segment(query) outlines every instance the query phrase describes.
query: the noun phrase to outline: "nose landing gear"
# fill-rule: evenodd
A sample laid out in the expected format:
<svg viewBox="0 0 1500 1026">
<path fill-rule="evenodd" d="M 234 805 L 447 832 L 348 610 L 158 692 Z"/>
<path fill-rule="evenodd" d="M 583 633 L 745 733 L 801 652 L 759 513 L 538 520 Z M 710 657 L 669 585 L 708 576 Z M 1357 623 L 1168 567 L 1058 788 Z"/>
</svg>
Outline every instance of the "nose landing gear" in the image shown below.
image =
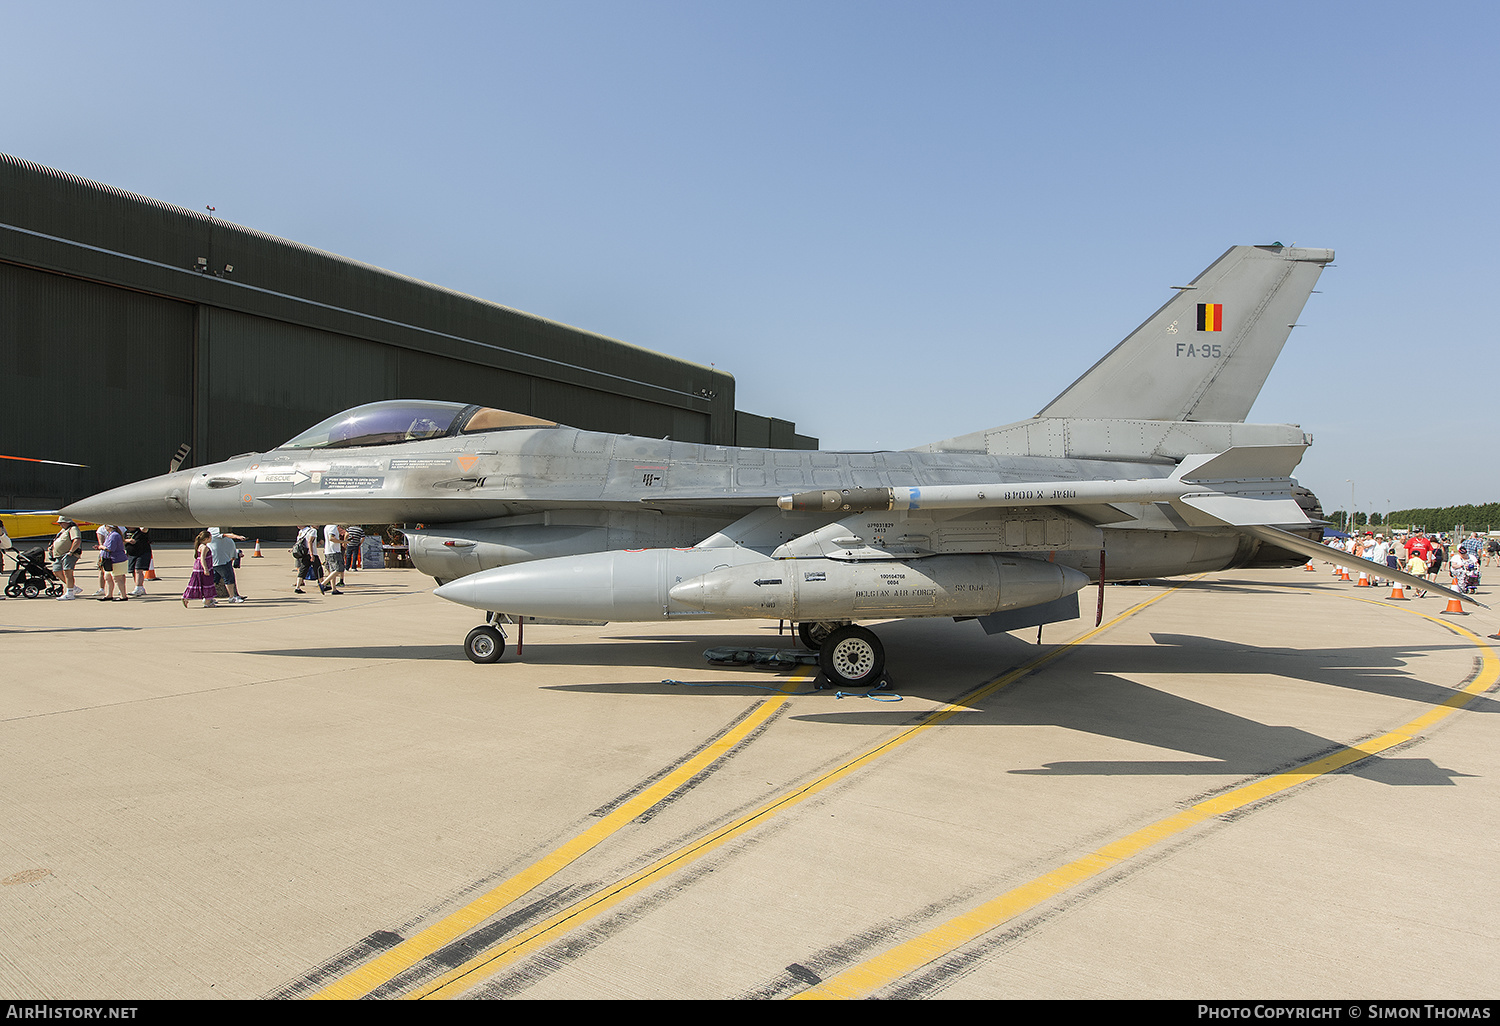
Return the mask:
<svg viewBox="0 0 1500 1026">
<path fill-rule="evenodd" d="M 484 664 L 497 662 L 503 655 L 506 647 L 506 636 L 503 630 L 491 616 L 490 622 L 472 629 L 465 639 L 464 648 L 465 654 L 472 662 Z"/>
</svg>

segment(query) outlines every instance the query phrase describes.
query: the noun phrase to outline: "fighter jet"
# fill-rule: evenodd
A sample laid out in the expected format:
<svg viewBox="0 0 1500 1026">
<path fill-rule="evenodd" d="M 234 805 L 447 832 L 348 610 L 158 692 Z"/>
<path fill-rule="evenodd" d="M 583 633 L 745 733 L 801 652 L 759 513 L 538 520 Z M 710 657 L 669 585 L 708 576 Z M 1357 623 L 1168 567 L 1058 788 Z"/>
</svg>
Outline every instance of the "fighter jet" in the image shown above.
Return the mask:
<svg viewBox="0 0 1500 1026">
<path fill-rule="evenodd" d="M 248 527 L 340 522 L 421 524 L 406 532 L 414 565 L 438 581 L 437 596 L 487 612 L 486 623 L 469 632 L 464 651 L 475 662 L 493 662 L 505 651 L 502 616 L 601 621 L 768 619 L 793 621 L 834 687 L 865 687 L 884 678 L 884 653 L 877 635 L 859 622 L 937 616 L 976 620 L 991 634 L 1079 617 L 1082 588 L 1106 582 L 1248 567 L 1284 567 L 1325 556 L 1319 500 L 1290 476 L 1312 438 L 1296 425 L 1244 423 L 1250 409 L 1333 251 L 1277 245 L 1232 247 L 1031 419 L 902 451 L 796 451 L 724 446 L 594 432 L 477 405 L 404 399 L 372 403 L 332 416 L 276 448 L 115 488 L 66 508 L 70 517 L 165 528 L 226 524 Z M 1380 565 L 1378 575 L 1442 590 Z"/>
</svg>

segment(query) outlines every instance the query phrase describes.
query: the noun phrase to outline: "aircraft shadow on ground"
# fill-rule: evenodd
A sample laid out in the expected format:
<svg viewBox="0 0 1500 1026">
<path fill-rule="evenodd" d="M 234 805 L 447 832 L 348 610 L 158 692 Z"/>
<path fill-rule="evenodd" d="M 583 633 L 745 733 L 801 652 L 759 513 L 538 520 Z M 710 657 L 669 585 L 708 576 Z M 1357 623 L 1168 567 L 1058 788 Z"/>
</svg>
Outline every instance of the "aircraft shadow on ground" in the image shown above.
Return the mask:
<svg viewBox="0 0 1500 1026">
<path fill-rule="evenodd" d="M 147 628 L 135 625 L 90 625 L 74 627 L 8 627 L 0 628 L 0 634 L 32 635 L 36 634 L 59 633 L 69 634 L 107 632 L 134 631 L 142 630 Z"/>
<path fill-rule="evenodd" d="M 707 666 L 702 654 L 706 648 L 727 646 L 746 647 L 780 647 L 799 652 L 806 650 L 784 639 L 780 646 L 758 641 L 749 644 L 743 635 L 718 637 L 700 636 L 689 638 L 680 635 L 656 641 L 636 641 L 629 644 L 609 644 L 610 638 L 604 644 L 526 643 L 521 657 L 515 655 L 515 628 L 507 628 L 510 635 L 503 661 L 491 667 L 475 667 L 499 675 L 530 666 L 656 666 L 680 676 Z M 467 662 L 462 645 L 452 642 L 439 645 L 394 645 L 324 646 L 248 651 L 250 655 L 309 658 L 432 659 Z M 555 686 L 554 690 L 616 691 L 640 686 L 655 694 L 664 689 L 659 685 L 598 683 Z M 787 670 L 757 671 L 768 676 L 786 675 Z"/>
<path fill-rule="evenodd" d="M 1285 597 L 1290 593 L 1287 585 L 1267 582 L 1232 580 L 1190 580 L 1186 581 L 1151 581 L 1143 583 L 1174 587 L 1179 590 L 1256 595 L 1261 594 L 1272 594 Z M 1291 593 L 1301 589 L 1315 590 L 1320 594 L 1333 587 L 1343 588 L 1348 586 L 1334 580 L 1310 579 L 1297 582 Z"/>
<path fill-rule="evenodd" d="M 1252 775 L 1273 772 L 1343 748 L 1343 744 L 1296 727 L 1271 725 L 1131 680 L 1135 674 L 1170 674 L 1209 679 L 1227 689 L 1263 686 L 1265 678 L 1309 683 L 1392 698 L 1410 704 L 1410 719 L 1453 698 L 1454 688 L 1426 682 L 1409 673 L 1409 659 L 1428 653 L 1471 649 L 1465 644 L 1334 648 L 1306 650 L 1253 646 L 1190 635 L 1154 633 L 1155 645 L 1090 645 L 983 699 L 977 705 L 946 720 L 944 726 L 1050 726 L 1192 755 L 1194 759 L 1097 760 L 1048 763 L 1041 767 L 1011 769 L 1012 773 L 1044 775 Z M 1462 774 L 1420 758 L 1374 757 L 1347 771 L 1380 783 L 1407 785 L 1449 785 Z M 855 706 L 847 711 L 797 714 L 799 721 L 863 724 L 896 728 L 913 720 L 903 711 Z M 1500 712 L 1500 702 L 1486 694 L 1470 699 L 1465 710 L 1486 713 Z M 1296 700 L 1289 693 L 1278 700 Z"/>
<path fill-rule="evenodd" d="M 1454 688 L 1422 680 L 1411 672 L 1414 659 L 1446 651 L 1473 651 L 1467 643 L 1307 649 L 1252 645 L 1187 634 L 1158 632 L 1150 645 L 1089 644 L 947 718 L 943 727 L 1051 726 L 1187 754 L 1195 758 L 1056 762 L 1010 772 L 1049 775 L 1251 775 L 1271 772 L 1341 748 L 1343 744 L 1296 727 L 1271 725 L 1131 680 L 1133 676 L 1159 674 L 1193 678 L 1196 684 L 1229 690 L 1273 685 L 1291 689 L 1299 682 L 1383 697 L 1410 704 L 1410 719 L 1453 698 Z M 515 658 L 513 629 L 505 661 L 493 667 L 475 666 L 476 673 L 493 673 L 496 683 L 514 682 L 527 665 L 647 667 L 669 676 L 618 682 L 588 681 L 539 687 L 557 692 L 700 696 L 770 692 L 813 694 L 816 666 L 797 669 L 716 668 L 706 676 L 703 650 L 720 646 L 777 648 L 802 653 L 801 645 L 769 631 L 696 636 L 620 635 L 589 644 L 532 642 Z M 796 720 L 894 729 L 918 722 L 928 711 L 895 701 L 900 695 L 936 702 L 952 701 L 1047 650 L 1012 636 L 981 637 L 962 625 L 904 622 L 881 625 L 894 681 L 885 703 L 843 702 L 825 712 L 796 712 Z M 257 651 L 267 656 L 467 661 L 460 645 L 337 646 Z M 1380 757 L 1365 760 L 1347 772 L 1392 785 L 1449 785 L 1460 774 L 1423 759 Z M 1486 694 L 1469 700 L 1467 711 L 1500 712 L 1500 701 Z M 838 692 L 822 691 L 832 702 Z"/>
<path fill-rule="evenodd" d="M 411 594 L 409 589 L 398 587 L 341 587 L 342 594 L 337 596 L 331 595 L 320 595 L 315 587 L 309 587 L 303 595 L 293 594 L 289 589 L 272 591 L 268 594 L 250 596 L 251 600 L 258 602 L 304 602 L 324 598 L 331 602 L 341 601 L 346 598 L 380 597 Z"/>
<path fill-rule="evenodd" d="M 292 649 L 250 650 L 243 654 L 278 657 L 387 660 L 393 659 L 467 661 L 460 646 L 452 644 L 437 645 L 390 645 L 326 646 Z"/>
</svg>

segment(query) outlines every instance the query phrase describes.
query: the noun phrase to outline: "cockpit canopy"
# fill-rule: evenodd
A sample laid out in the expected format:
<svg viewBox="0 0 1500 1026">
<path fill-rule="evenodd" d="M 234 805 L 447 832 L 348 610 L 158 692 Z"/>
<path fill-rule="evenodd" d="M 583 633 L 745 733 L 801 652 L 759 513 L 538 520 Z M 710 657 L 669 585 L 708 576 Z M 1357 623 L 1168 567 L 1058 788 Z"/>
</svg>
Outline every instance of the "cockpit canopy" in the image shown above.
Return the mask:
<svg viewBox="0 0 1500 1026">
<path fill-rule="evenodd" d="M 312 427 L 277 448 L 284 449 L 323 449 L 381 445 L 515 428 L 549 428 L 558 426 L 555 422 L 477 405 L 435 401 L 402 399 L 371 403 L 342 412 Z"/>
</svg>

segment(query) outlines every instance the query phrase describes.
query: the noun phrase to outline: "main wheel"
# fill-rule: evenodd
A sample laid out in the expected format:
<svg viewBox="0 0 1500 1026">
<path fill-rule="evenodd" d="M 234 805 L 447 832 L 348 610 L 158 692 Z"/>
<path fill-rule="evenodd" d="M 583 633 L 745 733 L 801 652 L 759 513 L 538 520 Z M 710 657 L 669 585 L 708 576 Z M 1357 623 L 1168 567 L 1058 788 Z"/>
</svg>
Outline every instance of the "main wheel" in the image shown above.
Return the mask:
<svg viewBox="0 0 1500 1026">
<path fill-rule="evenodd" d="M 823 643 L 820 649 L 820 664 L 824 675 L 831 684 L 838 687 L 872 687 L 880 680 L 884 669 L 884 656 L 883 647 L 875 633 L 853 624 L 834 630 Z"/>
<path fill-rule="evenodd" d="M 476 663 L 492 663 L 498 661 L 503 655 L 505 648 L 505 639 L 499 628 L 486 624 L 477 627 L 470 631 L 465 640 L 465 653 L 470 660 Z"/>
<path fill-rule="evenodd" d="M 21 586 L 18 584 L 10 584 L 5 587 L 4 592 L 7 597 L 14 598 L 21 596 Z"/>
<path fill-rule="evenodd" d="M 24 597 L 28 599 L 33 599 L 38 597 L 42 592 L 42 585 L 35 581 L 26 581 L 21 587 L 21 592 Z"/>
</svg>

